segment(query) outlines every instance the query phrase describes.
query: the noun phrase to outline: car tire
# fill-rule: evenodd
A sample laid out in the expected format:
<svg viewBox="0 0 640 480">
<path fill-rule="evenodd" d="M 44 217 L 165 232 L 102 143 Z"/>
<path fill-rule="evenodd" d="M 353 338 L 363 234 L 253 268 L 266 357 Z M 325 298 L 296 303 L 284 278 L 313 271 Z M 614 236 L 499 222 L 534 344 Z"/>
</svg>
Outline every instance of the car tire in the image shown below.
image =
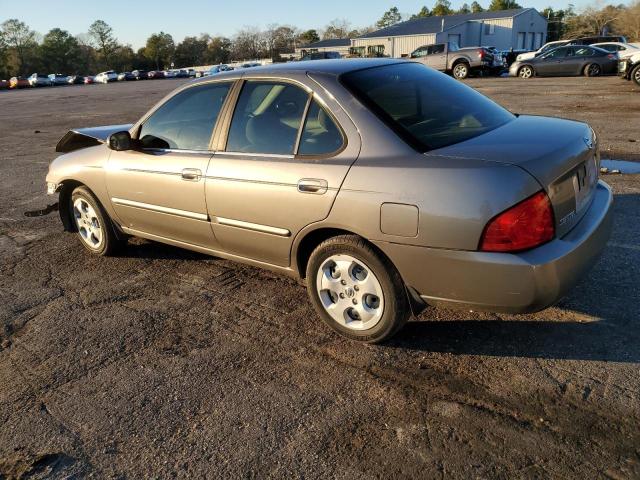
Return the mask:
<svg viewBox="0 0 640 480">
<path fill-rule="evenodd" d="M 640 64 L 633 68 L 630 74 L 630 78 L 634 83 L 635 81 L 636 85 L 640 86 Z"/>
<path fill-rule="evenodd" d="M 112 255 L 121 249 L 126 243 L 126 237 L 118 233 L 115 226 L 94 194 L 87 187 L 81 186 L 74 189 L 70 197 L 69 212 L 77 235 L 82 245 L 91 253 L 95 255 L 106 256 Z"/>
<path fill-rule="evenodd" d="M 453 75 L 455 79 L 461 80 L 465 79 L 469 76 L 470 70 L 470 69 L 469 65 L 465 62 L 459 62 L 453 66 Z"/>
<path fill-rule="evenodd" d="M 535 72 L 534 72 L 533 68 L 527 65 L 520 67 L 518 71 L 518 77 L 525 79 L 528 79 L 533 77 Z"/>
<path fill-rule="evenodd" d="M 595 77 L 600 75 L 602 70 L 599 64 L 595 63 L 590 63 L 585 66 L 584 71 L 584 75 L 588 77 Z"/>
<path fill-rule="evenodd" d="M 367 343 L 380 343 L 392 337 L 409 319 L 411 311 L 409 302 L 401 276 L 391 262 L 363 239 L 355 235 L 341 235 L 324 240 L 312 253 L 307 264 L 306 275 L 307 289 L 311 302 L 325 323 L 334 330 L 349 339 Z"/>
</svg>

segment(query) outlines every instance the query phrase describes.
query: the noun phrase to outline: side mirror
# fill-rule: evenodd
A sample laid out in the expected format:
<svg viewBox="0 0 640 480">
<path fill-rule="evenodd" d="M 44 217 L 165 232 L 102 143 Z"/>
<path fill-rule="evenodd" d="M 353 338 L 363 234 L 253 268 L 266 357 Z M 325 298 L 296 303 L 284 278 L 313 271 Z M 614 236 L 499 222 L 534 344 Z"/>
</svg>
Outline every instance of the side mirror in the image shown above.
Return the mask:
<svg viewBox="0 0 640 480">
<path fill-rule="evenodd" d="M 124 151 L 133 149 L 133 142 L 129 132 L 127 131 L 122 131 L 111 134 L 108 138 L 108 144 L 109 148 L 115 151 Z"/>
</svg>

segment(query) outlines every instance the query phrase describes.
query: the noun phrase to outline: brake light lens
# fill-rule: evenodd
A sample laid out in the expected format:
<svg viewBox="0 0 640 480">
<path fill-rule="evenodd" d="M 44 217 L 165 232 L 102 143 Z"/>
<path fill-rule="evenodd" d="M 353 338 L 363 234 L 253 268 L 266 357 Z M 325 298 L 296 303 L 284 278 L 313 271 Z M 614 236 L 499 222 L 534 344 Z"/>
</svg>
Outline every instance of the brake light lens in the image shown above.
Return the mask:
<svg viewBox="0 0 640 480">
<path fill-rule="evenodd" d="M 610 59 L 616 59 L 617 57 L 617 55 L 612 53 L 610 53 L 606 56 Z"/>
<path fill-rule="evenodd" d="M 525 250 L 539 246 L 553 239 L 555 234 L 554 217 L 550 201 L 545 191 L 541 191 L 510 208 L 492 219 L 485 228 L 480 243 L 480 250 L 491 252 L 513 252 Z"/>
<path fill-rule="evenodd" d="M 482 60 L 484 57 L 485 53 L 484 49 L 478 49 L 478 54 L 480 59 Z"/>
</svg>

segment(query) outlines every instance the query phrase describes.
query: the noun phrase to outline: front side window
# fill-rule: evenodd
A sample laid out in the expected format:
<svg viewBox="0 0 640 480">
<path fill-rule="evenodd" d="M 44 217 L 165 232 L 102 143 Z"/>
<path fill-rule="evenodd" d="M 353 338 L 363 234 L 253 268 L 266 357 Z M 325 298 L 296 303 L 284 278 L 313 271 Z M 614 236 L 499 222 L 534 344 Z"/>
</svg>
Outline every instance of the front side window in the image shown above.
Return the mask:
<svg viewBox="0 0 640 480">
<path fill-rule="evenodd" d="M 543 58 L 546 59 L 551 59 L 564 58 L 567 54 L 568 50 L 567 46 L 562 48 L 557 48 L 553 50 L 546 54 Z"/>
<path fill-rule="evenodd" d="M 343 146 L 343 138 L 337 126 L 332 119 L 320 105 L 314 99 L 309 108 L 300 140 L 298 151 L 298 155 L 324 155 L 336 152 Z"/>
<path fill-rule="evenodd" d="M 427 53 L 427 48 L 423 47 L 416 49 L 412 54 L 411 56 L 414 58 L 419 58 L 425 56 Z"/>
<path fill-rule="evenodd" d="M 243 87 L 235 109 L 228 135 L 226 151 L 268 154 L 293 154 L 304 112 L 310 95 L 300 88 L 291 84 L 279 82 L 255 81 L 247 81 Z"/>
<path fill-rule="evenodd" d="M 476 91 L 451 78 L 434 71 L 418 63 L 407 63 L 370 68 L 343 74 L 340 78 L 343 84 L 364 104 L 410 145 L 423 152 L 464 141 L 476 137 L 512 121 L 515 117 L 509 112 Z"/>
<path fill-rule="evenodd" d="M 175 95 L 161 106 L 145 121 L 140 130 L 139 138 L 143 148 L 156 149 L 167 149 L 207 151 L 215 124 L 232 83 L 225 83 L 213 83 L 189 88 Z"/>
</svg>

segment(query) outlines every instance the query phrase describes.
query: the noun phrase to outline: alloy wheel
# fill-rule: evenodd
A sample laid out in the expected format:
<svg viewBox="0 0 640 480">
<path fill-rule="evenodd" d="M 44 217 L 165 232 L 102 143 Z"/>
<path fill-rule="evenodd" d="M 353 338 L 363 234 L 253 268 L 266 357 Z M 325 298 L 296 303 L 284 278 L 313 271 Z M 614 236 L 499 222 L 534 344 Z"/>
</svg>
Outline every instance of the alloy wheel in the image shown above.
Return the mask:
<svg viewBox="0 0 640 480">
<path fill-rule="evenodd" d="M 90 248 L 96 250 L 101 247 L 103 240 L 103 230 L 94 208 L 83 198 L 77 198 L 73 204 L 73 212 L 75 223 L 81 238 Z"/>
<path fill-rule="evenodd" d="M 528 78 L 532 77 L 533 73 L 531 67 L 525 66 L 520 69 L 519 76 L 522 78 L 528 79 Z"/>
<path fill-rule="evenodd" d="M 457 65 L 456 65 L 453 72 L 455 77 L 459 79 L 462 79 L 467 77 L 468 73 L 468 69 L 466 65 L 462 63 Z"/>
<path fill-rule="evenodd" d="M 636 84 L 640 86 L 640 67 L 638 67 L 634 70 L 633 75 L 633 79 Z"/>
<path fill-rule="evenodd" d="M 598 76 L 600 73 L 600 67 L 599 65 L 594 63 L 595 64 L 590 64 L 588 68 L 588 76 Z"/>
<path fill-rule="evenodd" d="M 333 255 L 323 261 L 317 273 L 316 282 L 316 289 L 322 305 L 328 314 L 339 324 L 349 329 L 356 330 L 367 330 L 374 327 L 381 320 L 384 310 L 384 296 L 381 284 L 371 269 L 363 262 L 352 256 L 340 254 L 342 255 Z"/>
</svg>

